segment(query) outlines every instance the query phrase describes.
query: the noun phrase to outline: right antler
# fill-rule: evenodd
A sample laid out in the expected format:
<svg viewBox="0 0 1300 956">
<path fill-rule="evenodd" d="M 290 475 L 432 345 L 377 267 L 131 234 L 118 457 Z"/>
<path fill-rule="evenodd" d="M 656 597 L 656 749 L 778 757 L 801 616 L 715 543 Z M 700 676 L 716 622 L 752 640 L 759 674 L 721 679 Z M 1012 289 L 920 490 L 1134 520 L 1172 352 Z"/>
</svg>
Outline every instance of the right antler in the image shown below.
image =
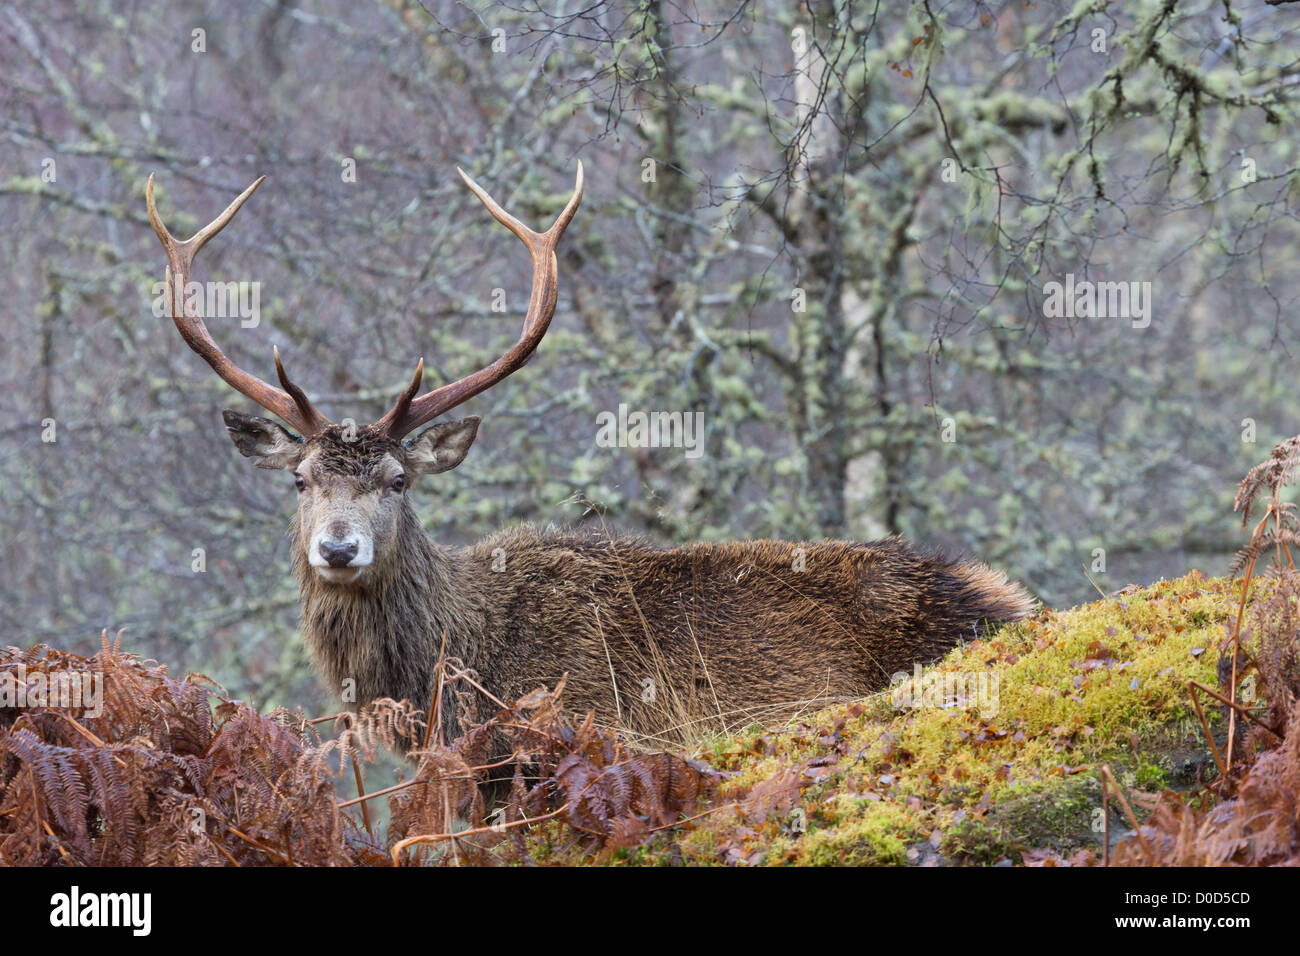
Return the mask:
<svg viewBox="0 0 1300 956">
<path fill-rule="evenodd" d="M 304 437 L 312 437 L 332 424 L 313 407 L 302 390 L 289 381 L 275 349 L 274 355 L 277 372 L 283 391 L 236 367 L 213 340 L 195 306 L 187 309 L 184 293 L 190 278 L 193 259 L 199 250 L 228 224 L 245 201 L 266 178 L 261 176 L 241 194 L 213 221 L 183 242 L 176 239 L 163 224 L 155 206 L 152 173 L 148 179 L 147 198 L 149 219 L 167 254 L 169 265 L 166 275 L 166 289 L 174 323 L 188 345 L 205 360 L 220 377 L 238 391 L 300 431 Z M 176 287 L 181 291 L 181 302 L 176 298 Z"/>
<path fill-rule="evenodd" d="M 423 358 L 419 361 L 412 381 L 391 410 L 375 423 L 374 427 L 399 440 L 412 430 L 485 390 L 520 368 L 537 348 L 549 327 L 558 299 L 556 247 L 581 202 L 584 182 L 583 167 L 579 161 L 572 197 L 549 230 L 544 233 L 535 232 L 505 210 L 463 170 L 458 171 L 465 183 L 488 209 L 492 216 L 512 231 L 527 247 L 532 258 L 533 274 L 530 301 L 520 338 L 507 352 L 490 365 L 459 380 L 442 386 L 416 398 L 423 375 Z"/>
</svg>

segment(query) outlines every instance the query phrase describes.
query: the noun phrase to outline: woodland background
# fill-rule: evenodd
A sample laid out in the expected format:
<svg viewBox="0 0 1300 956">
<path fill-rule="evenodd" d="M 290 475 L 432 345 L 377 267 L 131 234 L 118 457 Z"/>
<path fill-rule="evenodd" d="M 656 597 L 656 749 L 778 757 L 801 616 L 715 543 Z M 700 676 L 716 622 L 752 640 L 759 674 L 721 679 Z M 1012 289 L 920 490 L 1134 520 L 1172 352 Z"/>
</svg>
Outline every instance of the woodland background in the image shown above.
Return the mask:
<svg viewBox="0 0 1300 956">
<path fill-rule="evenodd" d="M 907 536 L 973 553 L 1007 569 L 1055 607 L 1120 587 L 1197 567 L 1218 574 L 1242 540 L 1230 503 L 1239 477 L 1300 423 L 1294 376 L 1300 188 L 1295 147 L 1300 4 L 1252 2 L 890 3 L 463 2 L 239 0 L 183 2 L 0 2 L 0 602 L 9 642 L 95 651 L 101 628 L 126 628 L 125 648 L 209 675 L 257 705 L 327 707 L 296 635 L 297 602 L 284 530 L 295 503 L 289 476 L 256 470 L 231 447 L 218 413 L 250 404 L 221 383 L 149 306 L 166 260 L 145 216 L 144 184 L 153 171 L 165 221 L 187 236 L 261 173 L 270 179 L 198 260 L 196 279 L 261 282 L 261 324 L 213 320 L 213 335 L 237 364 L 269 380 L 272 345 L 327 416 L 369 420 L 383 413 L 423 354 L 428 383 L 457 377 L 490 361 L 514 340 L 529 292 L 526 254 L 458 182 L 458 163 L 533 226 L 547 226 L 566 198 L 578 158 L 587 166 L 586 200 L 562 244 L 560 309 L 537 358 L 505 383 L 454 412 L 486 419 L 466 464 L 414 492 L 429 531 L 452 544 L 519 520 L 608 526 L 664 542 L 737 537 Z M 634 409 L 705 412 L 706 454 L 597 447 L 596 415 L 623 403 Z M 1043 285 L 1065 278 L 1153 283 L 1153 321 L 1044 318 Z"/>
</svg>

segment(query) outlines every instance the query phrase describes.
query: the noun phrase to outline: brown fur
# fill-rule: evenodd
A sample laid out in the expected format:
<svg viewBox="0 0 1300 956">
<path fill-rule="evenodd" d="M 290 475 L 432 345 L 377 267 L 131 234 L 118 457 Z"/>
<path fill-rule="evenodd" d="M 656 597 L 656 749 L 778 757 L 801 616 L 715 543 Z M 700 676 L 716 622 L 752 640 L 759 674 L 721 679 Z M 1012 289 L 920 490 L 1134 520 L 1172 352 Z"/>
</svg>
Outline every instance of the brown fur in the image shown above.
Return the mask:
<svg viewBox="0 0 1300 956">
<path fill-rule="evenodd" d="M 306 561 L 307 530 L 294 518 L 295 571 L 302 591 L 304 636 L 325 682 L 336 693 L 352 678 L 360 705 L 379 695 L 408 700 L 427 709 L 444 632 L 447 655 L 465 661 L 488 691 L 505 700 L 568 675 L 564 701 L 574 711 L 594 709 L 599 720 L 655 735 L 688 716 L 721 717 L 728 726 L 825 700 L 860 696 L 887 686 L 892 674 L 938 657 L 985 625 L 1021 619 L 1033 609 L 1029 595 L 988 566 L 920 553 L 898 537 L 872 543 L 755 541 L 662 548 L 635 539 L 525 527 L 504 531 L 465 549 L 444 548 L 427 538 L 406 494 L 402 494 L 389 546 L 376 546 L 375 564 L 362 583 L 342 586 L 322 581 Z M 351 454 L 327 436 L 307 443 L 313 470 L 360 475 L 370 470 L 357 463 L 403 450 L 354 445 Z M 443 721 L 455 728 L 454 701 L 445 695 Z M 796 570 L 797 548 L 803 548 L 803 570 Z"/>
<path fill-rule="evenodd" d="M 478 418 L 436 424 L 411 440 L 398 439 L 521 368 L 545 332 L 557 303 L 556 246 L 581 201 L 584 174 L 579 163 L 572 198 L 545 234 L 524 229 L 467 176 L 460 174 L 493 214 L 527 245 L 534 265 L 532 297 L 520 341 L 490 366 L 419 396 L 423 363 L 391 412 L 356 432 L 328 423 L 276 363 L 283 391 L 236 369 L 211 339 L 203 323 L 179 311 L 172 316 L 186 340 L 228 383 L 311 438 L 306 441 L 267 419 L 226 411 L 223 418 L 238 449 L 262 468 L 292 470 L 301 493 L 293 528 L 294 567 L 301 586 L 304 635 L 319 670 L 334 693 L 356 690 L 355 705 L 384 695 L 428 708 L 440 651 L 476 669 L 486 690 L 504 700 L 566 676 L 568 706 L 646 733 L 660 733 L 669 722 L 685 734 L 700 715 L 712 715 L 724 724 L 834 698 L 857 696 L 886 686 L 892 674 L 942 654 L 984 624 L 1015 620 L 1030 612 L 1031 599 L 988 567 L 917 552 L 897 537 L 869 544 L 762 541 L 661 548 L 633 539 L 523 528 L 506 531 L 466 549 L 446 549 L 428 540 L 408 500 L 409 480 L 454 468 L 463 460 L 477 434 Z M 175 276 L 190 276 L 193 255 L 226 224 L 261 181 L 253 184 L 212 223 L 185 243 L 171 236 L 157 215 L 150 178 L 148 211 Z M 449 731 L 457 716 L 450 693 L 442 711 Z"/>
</svg>

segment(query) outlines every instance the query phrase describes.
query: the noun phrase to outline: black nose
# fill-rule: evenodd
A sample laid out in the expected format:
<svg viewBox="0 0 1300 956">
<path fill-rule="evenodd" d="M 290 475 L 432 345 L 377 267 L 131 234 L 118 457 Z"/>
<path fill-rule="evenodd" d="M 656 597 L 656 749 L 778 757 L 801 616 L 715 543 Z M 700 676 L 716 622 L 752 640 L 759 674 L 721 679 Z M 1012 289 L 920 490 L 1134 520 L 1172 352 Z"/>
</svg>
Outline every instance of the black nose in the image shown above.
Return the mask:
<svg viewBox="0 0 1300 956">
<path fill-rule="evenodd" d="M 318 549 L 322 558 L 333 568 L 345 567 L 357 554 L 358 546 L 355 541 L 346 543 L 333 541 L 328 539 L 322 539 L 319 544 Z"/>
</svg>

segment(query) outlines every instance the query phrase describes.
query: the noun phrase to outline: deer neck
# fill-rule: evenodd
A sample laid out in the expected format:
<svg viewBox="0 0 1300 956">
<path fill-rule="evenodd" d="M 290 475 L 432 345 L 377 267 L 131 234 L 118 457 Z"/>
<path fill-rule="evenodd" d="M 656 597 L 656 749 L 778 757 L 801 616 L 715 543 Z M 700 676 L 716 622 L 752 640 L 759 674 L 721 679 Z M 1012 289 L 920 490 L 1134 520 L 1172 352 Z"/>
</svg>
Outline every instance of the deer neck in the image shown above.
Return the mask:
<svg viewBox="0 0 1300 956">
<path fill-rule="evenodd" d="M 291 533 L 295 542 L 294 571 L 300 586 L 303 636 L 328 690 L 351 706 L 361 706 L 379 696 L 410 700 L 419 710 L 427 709 L 440 652 L 474 666 L 484 632 L 482 600 L 467 572 L 464 551 L 440 546 L 428 537 L 409 503 L 403 503 L 396 540 L 388 555 L 378 561 L 359 586 L 336 586 L 322 581 L 308 563 L 295 520 Z"/>
</svg>

